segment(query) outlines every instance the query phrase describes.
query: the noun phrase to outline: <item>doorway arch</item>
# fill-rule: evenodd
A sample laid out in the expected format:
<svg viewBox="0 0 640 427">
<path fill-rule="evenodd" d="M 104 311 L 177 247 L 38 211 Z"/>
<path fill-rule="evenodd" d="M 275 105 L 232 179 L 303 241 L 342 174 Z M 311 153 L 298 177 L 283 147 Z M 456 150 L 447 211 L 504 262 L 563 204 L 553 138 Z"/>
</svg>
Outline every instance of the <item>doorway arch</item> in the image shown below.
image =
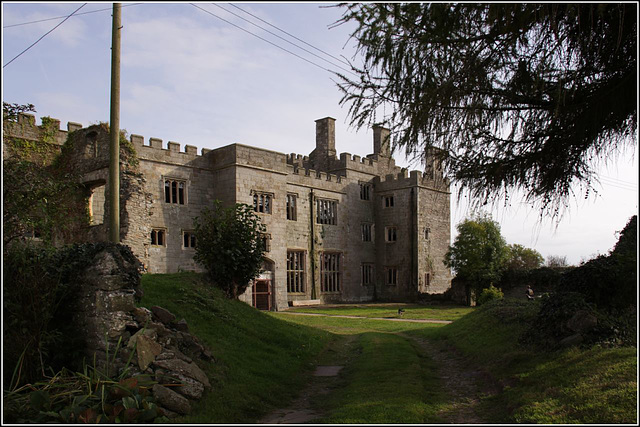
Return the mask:
<svg viewBox="0 0 640 427">
<path fill-rule="evenodd" d="M 273 288 L 274 290 L 275 263 L 271 260 L 267 258 L 263 258 L 260 275 L 254 279 L 252 289 L 252 306 L 260 310 L 264 310 L 271 311 L 274 306 L 274 295 Z"/>
</svg>

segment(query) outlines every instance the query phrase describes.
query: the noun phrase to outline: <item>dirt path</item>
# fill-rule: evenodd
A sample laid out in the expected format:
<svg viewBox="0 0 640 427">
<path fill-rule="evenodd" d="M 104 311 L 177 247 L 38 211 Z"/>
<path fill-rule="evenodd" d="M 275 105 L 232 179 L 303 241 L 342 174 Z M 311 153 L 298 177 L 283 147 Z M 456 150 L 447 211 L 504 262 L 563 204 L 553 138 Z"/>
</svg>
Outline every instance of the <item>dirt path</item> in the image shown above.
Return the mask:
<svg viewBox="0 0 640 427">
<path fill-rule="evenodd" d="M 338 356 L 335 362 L 343 365 L 318 365 L 313 375 L 304 390 L 302 390 L 299 397 L 292 402 L 288 407 L 274 411 L 261 419 L 256 423 L 263 424 L 296 424 L 307 423 L 324 415 L 324 414 L 313 408 L 312 401 L 323 395 L 329 394 L 333 390 L 340 385 L 340 372 L 345 364 L 349 364 L 349 359 L 344 359 L 344 356 Z M 348 335 L 338 344 L 344 349 L 351 347 L 357 339 L 357 335 Z M 334 351 L 332 348 L 327 351 Z"/>
<path fill-rule="evenodd" d="M 438 366 L 438 376 L 452 399 L 451 405 L 445 410 L 437 414 L 448 423 L 461 424 L 482 424 L 487 423 L 476 410 L 481 396 L 499 393 L 500 387 L 490 375 L 483 371 L 471 368 L 468 363 L 455 349 L 446 347 L 440 343 L 436 344 L 424 339 L 400 333 L 400 335 L 415 342 L 423 352 L 429 356 Z"/>
<path fill-rule="evenodd" d="M 477 411 L 478 404 L 482 395 L 489 395 L 497 393 L 501 388 L 488 374 L 481 370 L 471 368 L 463 357 L 453 349 L 440 343 L 434 343 L 422 338 L 399 333 L 404 338 L 415 343 L 421 351 L 434 361 L 438 370 L 437 374 L 452 400 L 451 404 L 438 414 L 446 423 L 459 424 L 482 424 L 486 423 Z M 323 416 L 314 406 L 312 402 L 341 386 L 340 368 L 349 364 L 353 358 L 344 358 L 345 350 L 353 345 L 358 340 L 358 335 L 348 335 L 339 343 L 340 349 L 336 352 L 343 355 L 331 360 L 341 364 L 340 366 L 318 366 L 306 387 L 300 394 L 288 407 L 277 410 L 257 422 L 261 424 L 296 424 L 309 423 Z M 410 321 L 413 319 L 393 319 Z"/>
</svg>

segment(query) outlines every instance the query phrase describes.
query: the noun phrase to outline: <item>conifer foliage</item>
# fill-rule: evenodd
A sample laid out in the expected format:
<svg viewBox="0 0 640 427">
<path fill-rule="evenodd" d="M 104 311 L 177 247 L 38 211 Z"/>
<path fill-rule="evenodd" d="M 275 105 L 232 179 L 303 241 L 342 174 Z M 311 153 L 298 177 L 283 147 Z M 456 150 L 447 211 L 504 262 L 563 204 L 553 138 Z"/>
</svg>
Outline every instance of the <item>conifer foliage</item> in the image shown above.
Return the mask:
<svg viewBox="0 0 640 427">
<path fill-rule="evenodd" d="M 436 4 L 428 3 L 361 3 L 340 5 L 345 9 L 339 24 L 353 23 L 357 26 L 352 34 L 363 57 L 362 66 L 352 65 L 356 78 L 341 76 L 342 104 L 349 105 L 352 126 L 361 127 L 383 122 L 392 130 L 394 149 L 403 148 L 411 157 L 423 159 L 431 146 L 440 148 L 447 174 L 481 204 L 506 198 L 515 190 L 521 190 L 527 201 L 545 213 L 557 215 L 566 207 L 572 195 L 572 184 L 580 183 L 587 192 L 593 187 L 593 167 L 600 161 L 607 161 L 622 148 L 634 144 L 637 125 L 637 5 L 626 3 L 595 4 L 591 3 Z"/>
</svg>

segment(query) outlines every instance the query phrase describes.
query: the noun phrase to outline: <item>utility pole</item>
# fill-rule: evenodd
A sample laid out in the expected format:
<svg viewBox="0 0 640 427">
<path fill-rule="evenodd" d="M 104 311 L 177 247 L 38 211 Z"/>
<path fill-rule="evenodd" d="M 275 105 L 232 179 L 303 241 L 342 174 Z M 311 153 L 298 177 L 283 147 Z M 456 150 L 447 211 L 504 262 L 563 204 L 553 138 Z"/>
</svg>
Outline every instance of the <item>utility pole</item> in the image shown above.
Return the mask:
<svg viewBox="0 0 640 427">
<path fill-rule="evenodd" d="M 112 39 L 111 78 L 110 121 L 110 162 L 109 167 L 110 203 L 109 236 L 112 243 L 120 243 L 120 207 L 119 156 L 119 143 L 120 131 L 119 127 L 120 91 L 120 74 L 121 18 L 121 3 L 113 3 Z"/>
</svg>

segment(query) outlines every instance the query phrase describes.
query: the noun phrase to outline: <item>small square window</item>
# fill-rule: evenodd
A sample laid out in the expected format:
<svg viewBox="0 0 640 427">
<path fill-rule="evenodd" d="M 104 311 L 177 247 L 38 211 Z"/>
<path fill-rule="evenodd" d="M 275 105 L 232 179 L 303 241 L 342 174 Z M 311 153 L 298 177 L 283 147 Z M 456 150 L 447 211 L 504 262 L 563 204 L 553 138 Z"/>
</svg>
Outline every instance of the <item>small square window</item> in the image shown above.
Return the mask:
<svg viewBox="0 0 640 427">
<path fill-rule="evenodd" d="M 386 227 L 386 242 L 396 242 L 397 240 L 397 228 L 395 227 Z"/>
<path fill-rule="evenodd" d="M 397 285 L 398 281 L 398 271 L 396 267 L 387 267 L 387 282 L 386 280 L 387 285 Z"/>
<path fill-rule="evenodd" d="M 195 248 L 196 246 L 196 236 L 194 232 L 192 231 L 184 231 L 183 234 L 183 248 Z"/>
<path fill-rule="evenodd" d="M 388 196 L 383 196 L 383 205 L 385 208 L 389 208 L 394 207 L 394 196 L 392 195 L 386 195 Z"/>
<path fill-rule="evenodd" d="M 272 203 L 273 195 L 268 193 L 253 192 L 253 203 L 254 211 L 260 213 L 272 214 Z"/>
<path fill-rule="evenodd" d="M 424 232 L 424 234 L 425 240 L 429 240 L 430 238 L 430 229 L 429 227 L 425 227 Z"/>
<path fill-rule="evenodd" d="M 151 242 L 151 246 L 159 246 L 166 247 L 166 229 L 155 228 L 151 230 L 151 234 L 150 238 Z"/>
</svg>

